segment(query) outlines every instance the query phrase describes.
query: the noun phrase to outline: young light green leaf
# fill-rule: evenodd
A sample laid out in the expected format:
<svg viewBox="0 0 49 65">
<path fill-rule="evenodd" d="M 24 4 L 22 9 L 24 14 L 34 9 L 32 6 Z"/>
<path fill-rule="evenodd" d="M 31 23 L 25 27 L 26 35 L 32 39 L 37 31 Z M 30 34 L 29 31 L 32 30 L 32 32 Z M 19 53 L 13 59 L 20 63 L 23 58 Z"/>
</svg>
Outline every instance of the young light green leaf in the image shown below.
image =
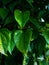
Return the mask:
<svg viewBox="0 0 49 65">
<path fill-rule="evenodd" d="M 14 13 L 15 20 L 17 21 L 21 28 L 23 28 L 28 21 L 29 20 L 30 12 L 28 11 L 23 12 L 19 10 L 15 10 Z"/>
</svg>

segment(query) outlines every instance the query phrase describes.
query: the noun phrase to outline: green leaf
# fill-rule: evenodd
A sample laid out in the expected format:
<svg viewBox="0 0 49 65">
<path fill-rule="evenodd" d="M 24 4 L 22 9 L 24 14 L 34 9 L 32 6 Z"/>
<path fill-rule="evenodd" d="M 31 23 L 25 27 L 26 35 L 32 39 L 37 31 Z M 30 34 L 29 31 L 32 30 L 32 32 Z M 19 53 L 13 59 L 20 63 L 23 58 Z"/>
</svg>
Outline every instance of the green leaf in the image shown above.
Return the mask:
<svg viewBox="0 0 49 65">
<path fill-rule="evenodd" d="M 49 28 L 49 23 L 46 23 L 46 27 Z"/>
<path fill-rule="evenodd" d="M 48 61 L 47 63 L 45 59 L 44 61 L 40 62 L 43 64 L 41 65 L 48 65 Z"/>
<path fill-rule="evenodd" d="M 26 53 L 28 48 L 28 46 L 30 42 L 32 34 L 32 31 L 28 29 L 29 30 L 23 30 L 25 31 L 19 30 L 17 30 L 14 35 L 14 40 L 16 44 L 16 46 L 19 50 L 20 51 L 23 53 Z"/>
<path fill-rule="evenodd" d="M 9 30 L 4 28 L 0 30 L 1 35 L 0 36 L 1 36 L 2 45 L 0 45 L 0 46 L 3 46 L 1 48 L 3 47 L 4 52 L 7 53 L 7 51 L 9 51 L 9 53 L 11 54 L 11 52 L 12 52 L 15 46 L 13 36 L 14 33 L 8 30 Z M 1 50 L 1 51 L 3 51 Z M 2 52 L 1 53 L 2 53 Z"/>
<path fill-rule="evenodd" d="M 49 30 L 45 30 L 44 32 L 43 30 L 43 35 L 47 43 L 49 44 Z"/>
<path fill-rule="evenodd" d="M 0 15 L 2 18 L 4 20 L 8 13 L 8 11 L 6 9 L 2 8 L 0 8 Z"/>
<path fill-rule="evenodd" d="M 2 1 L 4 5 L 5 3 L 5 5 L 12 1 L 13 0 L 3 0 L 4 1 Z"/>
<path fill-rule="evenodd" d="M 1 33 L 0 36 L 0 53 L 5 54 L 4 49 L 2 45 Z"/>
<path fill-rule="evenodd" d="M 8 34 L 9 30 L 7 33 L 7 30 L 5 29 L 0 29 L 0 51 L 2 54 L 6 54 L 7 53 L 8 45 L 9 38 L 8 36 L 9 32 Z"/>
<path fill-rule="evenodd" d="M 30 17 L 30 22 L 34 23 L 32 24 L 35 25 L 36 28 L 38 29 L 42 28 L 41 27 L 37 19 Z"/>
<path fill-rule="evenodd" d="M 28 3 L 32 6 L 34 5 L 31 4 L 35 1 L 31 0 L 27 0 Z"/>
<path fill-rule="evenodd" d="M 46 12 L 47 11 L 43 10 L 38 13 L 38 18 L 41 19 L 44 15 Z"/>
<path fill-rule="evenodd" d="M 17 21 L 21 28 L 23 28 L 28 21 L 29 20 L 30 12 L 28 11 L 23 12 L 19 10 L 15 10 L 14 12 L 15 20 Z"/>
<path fill-rule="evenodd" d="M 9 5 L 9 7 L 10 9 L 12 13 L 16 4 L 16 2 L 11 3 Z"/>
<path fill-rule="evenodd" d="M 33 0 L 27 0 L 28 3 L 31 4 L 33 3 Z"/>
<path fill-rule="evenodd" d="M 9 18 L 8 16 L 4 22 L 3 21 L 4 25 L 4 26 L 12 22 L 13 20 L 11 16 L 9 16 Z"/>
<path fill-rule="evenodd" d="M 47 50 L 46 55 L 47 56 L 49 56 L 49 50 Z"/>
<path fill-rule="evenodd" d="M 10 54 L 11 54 L 15 46 L 14 39 L 13 40 L 14 34 L 13 32 L 9 34 L 10 38 L 9 36 L 9 41 L 8 50 Z"/>
<path fill-rule="evenodd" d="M 40 35 L 37 37 L 38 38 L 34 40 L 33 43 L 33 50 L 37 57 L 38 55 L 38 57 L 41 56 L 43 54 L 43 50 L 45 53 L 46 42 L 44 37 Z"/>
</svg>

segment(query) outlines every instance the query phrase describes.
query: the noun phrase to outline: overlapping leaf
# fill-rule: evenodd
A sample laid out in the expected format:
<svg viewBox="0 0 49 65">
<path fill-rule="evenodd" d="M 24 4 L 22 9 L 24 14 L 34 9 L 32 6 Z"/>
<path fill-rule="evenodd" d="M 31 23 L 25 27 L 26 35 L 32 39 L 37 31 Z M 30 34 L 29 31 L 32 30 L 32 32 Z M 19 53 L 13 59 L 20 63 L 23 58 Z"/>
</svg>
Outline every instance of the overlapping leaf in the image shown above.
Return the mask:
<svg viewBox="0 0 49 65">
<path fill-rule="evenodd" d="M 14 40 L 13 36 L 14 38 L 14 32 L 12 32 L 9 34 L 9 38 L 8 49 L 9 53 L 11 54 L 15 46 Z"/>
<path fill-rule="evenodd" d="M 47 43 L 49 44 L 49 28 L 47 31 L 46 29 L 43 33 L 43 35 Z"/>
<path fill-rule="evenodd" d="M 0 53 L 5 54 L 4 51 L 2 44 L 1 36 L 1 32 L 0 35 Z"/>
<path fill-rule="evenodd" d="M 2 54 L 6 54 L 8 50 L 10 53 L 13 51 L 15 45 L 13 41 L 13 34 L 7 29 L 1 29 L 0 32 L 0 51 Z"/>
<path fill-rule="evenodd" d="M 40 36 L 36 37 L 38 38 L 33 41 L 33 52 L 37 55 L 35 56 L 41 56 L 43 54 L 43 50 L 45 53 L 46 42 L 43 36 L 39 35 Z M 36 53 L 37 53 L 38 54 L 36 54 Z"/>
<path fill-rule="evenodd" d="M 4 25 L 4 26 L 12 22 L 13 20 L 11 16 L 8 16 L 4 22 L 3 21 Z"/>
<path fill-rule="evenodd" d="M 8 13 L 8 11 L 6 9 L 2 8 L 0 8 L 0 15 L 2 18 L 4 20 Z"/>
<path fill-rule="evenodd" d="M 16 46 L 19 50 L 20 51 L 23 53 L 27 53 L 26 52 L 28 48 L 28 44 L 29 45 L 32 34 L 32 31 L 28 29 L 28 30 L 23 31 L 21 30 L 17 30 L 14 35 L 14 40 L 16 44 Z"/>
<path fill-rule="evenodd" d="M 10 32 L 6 29 L 1 29 L 0 32 L 0 51 L 2 54 L 6 54 L 7 52 L 9 39 L 8 33 L 9 34 L 8 32 Z"/>
<path fill-rule="evenodd" d="M 37 19 L 30 17 L 30 21 L 34 24 L 37 29 L 40 29 L 41 27 Z"/>
</svg>

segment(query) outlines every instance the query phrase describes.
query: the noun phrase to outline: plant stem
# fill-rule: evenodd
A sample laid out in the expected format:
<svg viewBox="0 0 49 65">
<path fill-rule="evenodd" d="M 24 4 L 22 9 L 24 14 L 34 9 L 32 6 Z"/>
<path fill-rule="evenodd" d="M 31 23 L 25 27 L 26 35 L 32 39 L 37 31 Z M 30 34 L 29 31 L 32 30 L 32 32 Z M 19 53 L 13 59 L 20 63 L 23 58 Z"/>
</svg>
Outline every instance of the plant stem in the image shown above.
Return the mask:
<svg viewBox="0 0 49 65">
<path fill-rule="evenodd" d="M 28 58 L 27 54 L 24 55 L 23 65 L 28 65 L 28 64 L 29 56 Z"/>
</svg>

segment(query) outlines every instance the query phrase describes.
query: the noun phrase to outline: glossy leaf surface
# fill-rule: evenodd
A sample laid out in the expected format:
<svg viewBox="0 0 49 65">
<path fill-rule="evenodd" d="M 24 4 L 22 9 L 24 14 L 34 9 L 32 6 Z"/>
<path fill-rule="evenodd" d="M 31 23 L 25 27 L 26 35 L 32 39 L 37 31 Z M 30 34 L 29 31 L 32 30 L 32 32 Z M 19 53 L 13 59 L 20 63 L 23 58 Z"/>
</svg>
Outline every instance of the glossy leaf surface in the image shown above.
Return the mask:
<svg viewBox="0 0 49 65">
<path fill-rule="evenodd" d="M 22 53 L 26 53 L 27 49 L 28 49 L 28 45 L 29 45 L 32 33 L 32 31 L 28 29 L 28 30 L 21 31 L 23 30 L 18 30 L 16 31 L 14 36 L 14 40 L 16 44 L 16 46 Z"/>
<path fill-rule="evenodd" d="M 15 20 L 17 21 L 21 28 L 23 28 L 28 21 L 29 20 L 30 12 L 28 11 L 23 12 L 19 10 L 15 10 L 14 12 Z"/>
</svg>

